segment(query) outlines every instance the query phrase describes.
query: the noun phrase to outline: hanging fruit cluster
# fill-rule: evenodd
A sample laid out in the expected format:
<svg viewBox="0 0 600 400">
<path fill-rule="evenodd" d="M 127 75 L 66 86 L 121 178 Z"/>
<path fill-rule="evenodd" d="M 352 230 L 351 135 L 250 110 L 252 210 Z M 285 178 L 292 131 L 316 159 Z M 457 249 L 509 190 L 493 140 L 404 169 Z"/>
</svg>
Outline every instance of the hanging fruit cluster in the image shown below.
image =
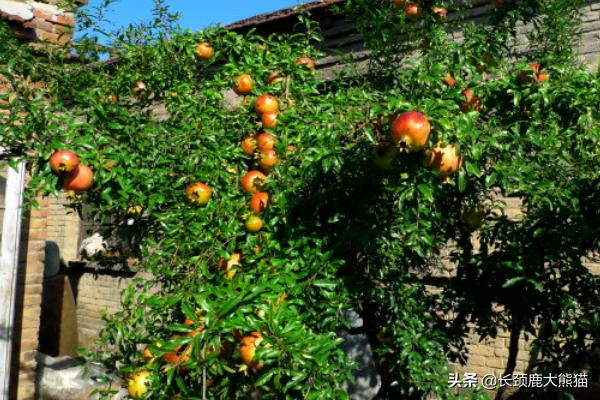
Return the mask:
<svg viewBox="0 0 600 400">
<path fill-rule="evenodd" d="M 90 189 L 93 184 L 93 171 L 87 166 L 80 162 L 79 158 L 75 153 L 68 150 L 60 150 L 55 152 L 54 152 L 49 161 L 50 167 L 55 174 L 62 178 L 62 187 L 65 191 L 84 192 Z"/>
</svg>

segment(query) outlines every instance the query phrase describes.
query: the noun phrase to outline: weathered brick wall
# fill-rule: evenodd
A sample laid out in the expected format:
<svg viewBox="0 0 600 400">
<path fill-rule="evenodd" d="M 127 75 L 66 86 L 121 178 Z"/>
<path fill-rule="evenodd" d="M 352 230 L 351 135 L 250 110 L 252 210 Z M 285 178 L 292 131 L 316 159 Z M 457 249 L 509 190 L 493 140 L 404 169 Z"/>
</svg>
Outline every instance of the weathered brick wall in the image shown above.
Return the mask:
<svg viewBox="0 0 600 400">
<path fill-rule="evenodd" d="M 78 244 L 80 233 L 80 228 L 81 222 L 77 213 L 73 210 L 65 207 L 67 201 L 65 193 L 61 193 L 58 198 L 50 198 L 48 206 L 48 240 L 56 243 L 60 251 L 61 260 L 70 261 L 78 260 Z"/>
<path fill-rule="evenodd" d="M 489 374 L 499 377 L 503 375 L 508 361 L 510 340 L 510 332 L 506 330 L 499 330 L 496 337 L 481 340 L 471 325 L 471 330 L 465 339 L 468 355 L 465 366 L 458 362 L 450 363 L 449 369 L 462 375 L 466 373 L 476 373 L 479 378 Z M 518 341 L 518 351 L 516 365 L 514 372 L 516 374 L 525 372 L 532 358 L 531 349 L 532 337 L 526 338 L 522 332 Z M 521 207 L 523 202 L 518 198 L 513 197 L 509 198 L 499 198 L 506 204 L 502 212 L 508 218 L 515 221 L 521 220 L 523 216 Z M 592 273 L 600 275 L 600 264 L 589 260 L 586 264 Z M 456 270 L 452 264 L 446 264 L 448 268 L 441 276 L 450 277 L 455 275 Z M 479 248 L 479 244 L 475 235 L 472 240 L 475 253 Z M 449 256 L 451 249 L 446 249 L 444 256 Z M 449 320 L 454 317 L 448 316 Z M 473 281 L 473 285 L 478 284 Z"/>
<path fill-rule="evenodd" d="M 104 322 L 101 317 L 103 312 L 113 313 L 121 309 L 120 296 L 121 291 L 132 283 L 132 278 L 102 274 L 95 274 L 90 272 L 86 272 L 82 274 L 72 274 L 71 279 L 77 281 L 77 320 L 78 326 L 79 346 L 92 349 L 96 347 L 95 341 L 97 340 L 99 331 L 104 325 Z"/>
<path fill-rule="evenodd" d="M 0 0 L 0 16 L 9 20 L 18 37 L 25 40 L 39 40 L 61 45 L 68 43 L 72 35 L 72 30 L 75 26 L 75 20 L 73 14 L 62 9 L 58 5 L 59 1 L 55 0 L 41 0 L 37 1 L 23 0 Z M 87 0 L 78 1 L 83 4 L 87 3 Z"/>
<path fill-rule="evenodd" d="M 582 60 L 592 67 L 597 67 L 600 56 L 600 1 L 594 1 L 584 8 L 584 14 L 582 18 L 584 22 L 582 28 L 582 37 L 578 50 Z"/>
<path fill-rule="evenodd" d="M 19 269 L 17 278 L 12 361 L 10 398 L 27 400 L 36 398 L 36 355 L 39 343 L 41 303 L 43 287 L 44 259 L 44 250 L 48 231 L 49 199 L 39 199 L 40 208 L 26 212 L 22 221 L 23 225 L 19 258 Z M 66 44 L 71 38 L 72 29 L 75 25 L 74 15 L 59 8 L 56 0 L 33 1 L 17 0 L 0 0 L 0 18 L 8 20 L 17 37 L 27 42 L 43 41 L 59 45 Z M 0 93 L 6 93 L 12 89 L 4 82 L 0 87 Z M 31 88 L 39 88 L 41 84 L 27 82 Z M 73 238 L 69 235 L 65 235 L 65 242 Z M 10 104 L 3 100 L 3 108 Z M 1 113 L 5 114 L 7 110 L 2 108 Z"/>
<path fill-rule="evenodd" d="M 104 324 L 101 316 L 103 312 L 114 313 L 120 309 L 120 292 L 131 283 L 131 277 L 115 274 L 109 274 L 100 270 L 96 271 L 90 268 L 80 269 L 76 266 L 72 266 L 68 272 L 70 282 L 77 307 L 76 314 L 76 320 L 73 324 L 77 329 L 78 342 L 79 347 L 94 348 L 98 333 Z M 58 246 L 61 258 L 66 265 L 73 261 L 80 261 L 79 251 L 80 239 L 92 235 L 87 224 L 83 224 L 77 213 L 64 205 L 68 202 L 65 194 L 61 193 L 58 198 L 52 198 L 48 200 L 48 241 L 54 241 Z"/>
<path fill-rule="evenodd" d="M 35 399 L 35 378 L 36 362 L 35 357 L 38 346 L 38 338 L 40 322 L 41 300 L 44 266 L 44 251 L 47 229 L 47 199 L 39 199 L 40 207 L 27 212 L 23 219 L 17 281 L 15 311 L 12 371 L 11 398 L 24 399 Z"/>
</svg>

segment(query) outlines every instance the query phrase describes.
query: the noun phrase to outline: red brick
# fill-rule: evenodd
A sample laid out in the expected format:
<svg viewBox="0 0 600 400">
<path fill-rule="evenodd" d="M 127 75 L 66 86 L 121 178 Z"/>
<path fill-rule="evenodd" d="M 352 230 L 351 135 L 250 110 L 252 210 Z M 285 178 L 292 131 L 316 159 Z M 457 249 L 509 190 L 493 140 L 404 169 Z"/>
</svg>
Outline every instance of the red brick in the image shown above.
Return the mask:
<svg viewBox="0 0 600 400">
<path fill-rule="evenodd" d="M 48 209 L 46 208 L 35 208 L 37 209 L 32 209 L 30 213 L 31 213 L 31 218 L 47 218 L 48 216 Z"/>
<path fill-rule="evenodd" d="M 40 323 L 39 320 L 35 320 L 31 319 L 33 320 L 25 320 L 21 322 L 22 329 L 32 329 L 39 330 Z"/>
<path fill-rule="evenodd" d="M 40 29 L 48 32 L 52 32 L 53 28 L 53 24 L 50 22 L 48 22 L 43 19 L 38 18 L 34 18 L 34 19 L 23 24 L 24 28 L 37 29 L 35 28 Z"/>
<path fill-rule="evenodd" d="M 37 228 L 45 228 L 47 227 L 47 223 L 46 219 L 38 218 L 31 218 L 29 222 L 29 229 L 32 230 L 36 229 Z"/>
<path fill-rule="evenodd" d="M 468 361 L 470 366 L 471 365 L 485 366 L 485 364 L 486 358 L 482 356 L 478 355 L 473 355 L 471 356 L 470 356 Z"/>
<path fill-rule="evenodd" d="M 492 368 L 501 370 L 501 369 L 505 368 L 506 360 L 502 358 L 498 357 L 488 357 L 490 358 L 486 358 L 486 366 Z"/>
<path fill-rule="evenodd" d="M 29 267 L 28 266 L 28 270 L 26 278 L 26 285 L 35 284 L 35 283 L 39 284 L 42 283 L 43 279 L 43 275 L 44 267 L 43 263 L 36 263 Z"/>
<path fill-rule="evenodd" d="M 30 328 L 26 328 L 28 329 L 22 329 L 21 333 L 22 337 L 22 340 L 26 340 L 28 341 L 37 343 L 38 341 L 38 329 Z"/>
<path fill-rule="evenodd" d="M 39 307 L 40 305 L 40 301 L 41 295 L 39 294 L 30 294 L 24 297 L 24 307 Z M 39 283 L 42 281 L 37 281 L 39 282 L 33 282 L 35 285 L 35 283 Z"/>
<path fill-rule="evenodd" d="M 22 399 L 27 397 L 21 397 L 21 396 L 26 394 L 31 395 L 33 395 L 35 388 L 33 381 L 29 382 L 26 381 L 32 379 L 32 377 L 28 375 L 19 375 L 19 380 L 18 399 Z"/>
<path fill-rule="evenodd" d="M 32 350 L 37 350 L 38 346 L 38 342 L 36 341 L 22 341 L 20 346 L 21 352 L 27 351 L 29 350 L 34 351 Z"/>
<path fill-rule="evenodd" d="M 45 248 L 45 238 L 31 238 L 32 235 L 39 235 L 47 233 L 45 230 L 36 230 L 28 234 L 28 239 L 27 253 L 32 255 L 37 252 L 38 253 L 43 253 Z"/>
<path fill-rule="evenodd" d="M 26 352 L 21 352 L 20 358 L 20 362 L 23 363 L 31 363 L 35 361 L 36 351 L 24 351 Z"/>
<path fill-rule="evenodd" d="M 57 24 L 53 25 L 53 32 L 59 34 L 61 34 L 69 36 L 72 34 L 73 30 L 73 28 L 69 26 L 59 25 L 60 24 Z"/>
<path fill-rule="evenodd" d="M 34 8 L 33 11 L 33 15 L 38 18 L 48 21 L 55 22 L 57 21 L 57 16 L 52 14 L 49 14 L 40 9 Z"/>
<path fill-rule="evenodd" d="M 19 372 L 19 376 L 21 379 L 24 378 L 34 378 L 35 376 L 35 371 L 33 363 L 22 363 Z"/>
<path fill-rule="evenodd" d="M 23 320 L 28 319 L 38 319 L 40 315 L 40 308 L 38 307 L 36 308 L 28 308 L 23 310 L 22 315 Z"/>
<path fill-rule="evenodd" d="M 59 24 L 71 27 L 75 27 L 75 19 L 73 15 L 71 14 L 66 14 L 62 15 L 58 15 L 57 18 L 56 22 Z"/>
<path fill-rule="evenodd" d="M 33 231 L 28 234 L 28 237 L 30 241 L 33 240 L 45 240 L 46 238 L 46 232 L 44 231 Z"/>
<path fill-rule="evenodd" d="M 42 30 L 36 29 L 35 31 L 37 36 L 40 40 L 59 45 L 64 45 L 66 44 L 70 41 L 70 37 L 67 35 L 60 35 L 53 33 L 47 32 Z"/>
<path fill-rule="evenodd" d="M 27 270 L 25 273 L 25 285 L 36 284 L 41 284 L 43 279 L 44 263 L 37 261 L 35 262 L 29 262 L 27 266 Z"/>
<path fill-rule="evenodd" d="M 41 294 L 43 290 L 43 286 L 40 284 L 31 284 L 26 286 L 24 289 L 24 293 L 26 296 L 29 295 L 41 295 Z"/>
<path fill-rule="evenodd" d="M 32 250 L 27 253 L 27 261 L 30 262 L 42 262 L 45 260 L 45 256 L 44 252 L 37 250 Z"/>
</svg>

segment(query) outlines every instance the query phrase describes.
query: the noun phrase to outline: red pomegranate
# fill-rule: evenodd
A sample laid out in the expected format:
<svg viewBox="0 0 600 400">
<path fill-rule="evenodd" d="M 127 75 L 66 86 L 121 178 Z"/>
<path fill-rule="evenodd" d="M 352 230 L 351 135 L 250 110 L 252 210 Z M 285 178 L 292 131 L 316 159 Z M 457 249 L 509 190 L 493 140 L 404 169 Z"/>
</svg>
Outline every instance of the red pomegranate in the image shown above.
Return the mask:
<svg viewBox="0 0 600 400">
<path fill-rule="evenodd" d="M 430 124 L 427 118 L 423 113 L 416 111 L 409 111 L 401 114 L 392 119 L 391 126 L 391 137 L 393 142 L 403 148 L 410 152 L 418 151 L 425 147 L 427 143 L 431 129 Z"/>
<path fill-rule="evenodd" d="M 63 182 L 63 189 L 67 191 L 71 190 L 77 192 L 83 192 L 88 190 L 92 187 L 93 183 L 93 172 L 90 168 L 83 164 L 79 164 L 77 168 L 72 172 L 66 176 Z"/>
</svg>

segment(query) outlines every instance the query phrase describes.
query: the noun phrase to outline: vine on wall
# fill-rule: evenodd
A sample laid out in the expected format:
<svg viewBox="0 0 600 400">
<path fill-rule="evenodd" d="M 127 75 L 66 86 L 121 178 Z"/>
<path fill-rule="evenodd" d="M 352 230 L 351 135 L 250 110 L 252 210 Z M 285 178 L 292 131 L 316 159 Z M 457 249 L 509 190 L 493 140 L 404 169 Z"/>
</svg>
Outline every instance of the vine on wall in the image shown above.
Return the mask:
<svg viewBox="0 0 600 400">
<path fill-rule="evenodd" d="M 79 210 L 85 203 L 99 222 L 112 222 L 105 236 L 117 239 L 109 264 L 131 256 L 140 260 L 137 268 L 152 272 L 153 279 L 140 279 L 123 294 L 123 310 L 108 317 L 97 358 L 131 381 L 130 394 L 142 398 L 315 398 L 347 398 L 341 385 L 353 372 L 336 332 L 347 327 L 342 311 L 355 308 L 363 318 L 382 383 L 379 398 L 420 398 L 430 392 L 444 398 L 461 397 L 448 392 L 444 365 L 465 353 L 464 340 L 471 322 L 482 337 L 495 336 L 499 328 L 532 335 L 539 358 L 529 368 L 541 372 L 580 370 L 598 332 L 598 279 L 583 266 L 582 257 L 598 250 L 598 120 L 600 79 L 577 64 L 567 38 L 574 40 L 579 2 L 507 1 L 489 10 L 489 26 L 471 23 L 462 2 L 435 3 L 419 1 L 420 14 L 397 2 L 348 0 L 339 9 L 354 19 L 373 55 L 372 68 L 359 78 L 322 82 L 310 63 L 323 55 L 316 48 L 321 39 L 315 23 L 301 13 L 301 33 L 265 37 L 211 28 L 194 35 L 171 28 L 174 19 L 158 1 L 154 22 L 119 32 L 109 49 L 88 38 L 72 46 L 77 55 L 50 48 L 42 59 L 14 41 L 4 25 L 0 33 L 0 52 L 7 61 L 0 72 L 11 81 L 11 95 L 1 94 L 5 108 L 0 145 L 8 148 L 13 159 L 26 159 L 31 165 L 30 193 L 54 194 L 72 180 L 72 172 L 53 172 L 48 161 L 56 150 L 69 150 L 93 172 L 93 187 L 73 195 L 71 206 Z M 451 260 L 457 268 L 456 275 L 442 282 L 439 293 L 425 290 L 431 276 L 445 267 L 439 251 L 452 242 Z M 518 54 L 508 45 L 520 22 L 531 22 L 530 51 Z M 522 220 L 507 217 L 500 196 L 518 196 L 523 200 Z M 152 117 L 157 103 L 169 111 L 166 120 Z M 91 63 L 107 52 L 119 58 L 112 63 Z M 25 82 L 44 80 L 43 89 L 31 90 Z M 451 32 L 462 32 L 463 41 L 452 40 Z"/>
</svg>

